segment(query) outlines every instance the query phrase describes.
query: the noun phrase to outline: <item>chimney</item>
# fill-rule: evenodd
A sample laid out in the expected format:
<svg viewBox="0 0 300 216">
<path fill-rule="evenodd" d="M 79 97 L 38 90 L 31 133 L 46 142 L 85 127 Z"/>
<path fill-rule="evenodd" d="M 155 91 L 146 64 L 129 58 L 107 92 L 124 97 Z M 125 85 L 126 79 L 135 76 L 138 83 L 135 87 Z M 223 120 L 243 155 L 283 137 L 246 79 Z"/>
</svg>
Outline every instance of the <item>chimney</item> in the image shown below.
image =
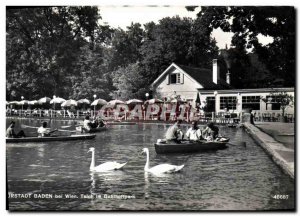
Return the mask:
<svg viewBox="0 0 300 216">
<path fill-rule="evenodd" d="M 219 76 L 219 68 L 217 62 L 218 60 L 217 59 L 213 59 L 213 82 L 216 84 L 218 84 Z"/>
<path fill-rule="evenodd" d="M 228 72 L 226 74 L 226 82 L 229 86 L 230 84 L 230 73 L 228 68 Z"/>
</svg>

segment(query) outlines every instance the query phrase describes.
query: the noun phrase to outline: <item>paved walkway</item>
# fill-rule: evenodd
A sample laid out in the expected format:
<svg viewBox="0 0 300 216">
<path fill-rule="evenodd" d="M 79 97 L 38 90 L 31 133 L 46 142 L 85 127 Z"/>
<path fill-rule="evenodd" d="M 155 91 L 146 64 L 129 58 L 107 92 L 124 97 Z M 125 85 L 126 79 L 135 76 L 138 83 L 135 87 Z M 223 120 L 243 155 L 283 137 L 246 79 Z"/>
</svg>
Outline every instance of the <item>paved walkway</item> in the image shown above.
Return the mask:
<svg viewBox="0 0 300 216">
<path fill-rule="evenodd" d="M 255 125 L 263 131 L 271 136 L 277 141 L 283 144 L 288 148 L 294 149 L 295 141 L 295 130 L 294 123 L 290 123 L 272 122 L 255 122 Z"/>
<path fill-rule="evenodd" d="M 294 123 L 266 122 L 262 122 L 260 123 L 256 122 L 255 126 L 248 123 L 244 123 L 244 125 L 248 131 L 256 141 L 260 144 L 262 148 L 264 148 L 269 155 L 271 155 L 274 162 L 278 164 L 287 174 L 294 178 L 294 162 L 295 158 L 294 145 L 295 140 L 294 131 Z"/>
</svg>

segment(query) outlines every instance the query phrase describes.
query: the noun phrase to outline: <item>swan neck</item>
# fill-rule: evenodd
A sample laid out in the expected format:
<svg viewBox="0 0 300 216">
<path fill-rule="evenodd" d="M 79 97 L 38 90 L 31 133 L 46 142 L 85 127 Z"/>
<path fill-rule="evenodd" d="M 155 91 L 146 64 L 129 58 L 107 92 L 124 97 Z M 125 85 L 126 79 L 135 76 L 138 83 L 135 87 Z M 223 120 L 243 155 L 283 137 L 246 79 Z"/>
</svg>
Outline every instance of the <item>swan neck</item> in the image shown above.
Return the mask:
<svg viewBox="0 0 300 216">
<path fill-rule="evenodd" d="M 146 171 L 150 170 L 149 169 L 149 152 L 147 149 L 146 154 L 146 163 L 144 169 Z"/>
<path fill-rule="evenodd" d="M 94 170 L 95 164 L 95 154 L 93 150 L 92 153 L 92 158 L 90 166 L 91 171 L 93 168 Z"/>
</svg>

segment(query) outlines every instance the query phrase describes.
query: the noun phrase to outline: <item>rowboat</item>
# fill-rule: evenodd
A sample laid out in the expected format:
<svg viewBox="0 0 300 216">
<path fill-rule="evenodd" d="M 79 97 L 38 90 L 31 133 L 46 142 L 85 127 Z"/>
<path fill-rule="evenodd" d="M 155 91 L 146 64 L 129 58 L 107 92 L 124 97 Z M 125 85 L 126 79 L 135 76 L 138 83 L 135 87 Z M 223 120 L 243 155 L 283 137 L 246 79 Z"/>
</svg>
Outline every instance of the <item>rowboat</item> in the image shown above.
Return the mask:
<svg viewBox="0 0 300 216">
<path fill-rule="evenodd" d="M 87 133 L 94 133 L 103 131 L 107 130 L 107 127 L 100 127 L 96 128 L 91 128 L 89 132 Z M 77 131 L 81 132 L 81 128 L 83 127 L 79 126 L 77 128 L 76 126 L 76 131 Z"/>
<path fill-rule="evenodd" d="M 181 141 L 181 143 L 176 143 L 174 142 L 170 143 L 162 142 L 158 142 L 154 144 L 156 153 L 158 154 L 171 153 L 186 153 L 195 152 L 208 151 L 215 150 L 224 149 L 228 146 L 225 145 L 229 142 L 229 138 L 225 138 L 221 140 L 223 141 L 207 141 L 203 140 L 197 141 L 192 141 L 184 140 L 186 141 Z"/>
<path fill-rule="evenodd" d="M 33 137 L 15 138 L 6 138 L 6 143 L 11 143 L 28 142 L 41 142 L 58 141 L 63 141 L 76 140 L 80 140 L 93 139 L 97 136 L 94 134 L 79 134 L 79 135 L 61 136 L 42 137 Z"/>
</svg>

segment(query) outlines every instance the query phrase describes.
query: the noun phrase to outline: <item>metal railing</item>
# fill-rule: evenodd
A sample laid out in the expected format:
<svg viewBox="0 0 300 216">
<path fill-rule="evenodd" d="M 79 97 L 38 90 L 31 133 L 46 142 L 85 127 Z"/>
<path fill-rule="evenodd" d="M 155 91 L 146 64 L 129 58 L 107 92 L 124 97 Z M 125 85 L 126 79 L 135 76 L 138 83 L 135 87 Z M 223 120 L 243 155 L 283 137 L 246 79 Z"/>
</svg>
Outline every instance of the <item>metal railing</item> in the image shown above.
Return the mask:
<svg viewBox="0 0 300 216">
<path fill-rule="evenodd" d="M 204 113 L 198 112 L 190 112 L 186 111 L 184 114 L 180 112 L 170 113 L 164 113 L 163 115 L 160 113 L 147 115 L 143 110 L 142 116 L 140 118 L 132 115 L 130 112 L 119 114 L 113 110 L 109 110 L 101 113 L 106 120 L 148 120 L 169 121 L 173 121 L 179 118 L 185 121 L 189 122 L 195 120 L 199 121 L 201 123 L 211 122 L 210 121 L 223 124 L 234 123 L 238 123 L 241 118 L 242 113 L 232 113 L 218 112 L 220 113 L 208 112 Z M 87 110 L 80 110 L 72 111 L 68 110 L 36 109 L 32 110 L 8 109 L 6 111 L 6 116 L 26 117 L 31 118 L 49 118 L 72 119 L 83 119 L 86 115 L 93 116 L 101 114 L 99 111 Z M 281 113 L 269 112 L 254 112 L 254 120 L 258 121 L 275 122 L 282 120 Z M 285 122 L 294 122 L 295 120 L 294 114 L 286 114 L 284 117 Z"/>
</svg>

